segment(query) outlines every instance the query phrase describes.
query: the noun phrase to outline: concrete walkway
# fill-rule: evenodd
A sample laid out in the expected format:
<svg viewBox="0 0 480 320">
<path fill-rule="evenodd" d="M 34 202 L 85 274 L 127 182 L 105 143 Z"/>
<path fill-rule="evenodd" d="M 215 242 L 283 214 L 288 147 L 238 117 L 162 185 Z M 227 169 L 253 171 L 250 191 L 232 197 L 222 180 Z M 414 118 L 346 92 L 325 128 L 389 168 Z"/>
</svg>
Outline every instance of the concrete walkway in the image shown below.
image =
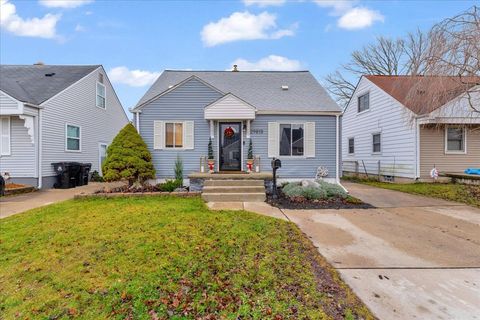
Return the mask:
<svg viewBox="0 0 480 320">
<path fill-rule="evenodd" d="M 91 182 L 87 185 L 70 189 L 48 189 L 30 193 L 5 197 L 0 198 L 0 219 L 19 213 L 42 206 L 66 200 L 73 199 L 76 194 L 87 194 L 92 193 L 106 186 L 112 186 L 119 185 L 119 183 L 99 183 Z"/>
<path fill-rule="evenodd" d="M 460 204 L 357 184 L 344 183 L 352 195 L 379 208 L 374 209 L 330 210 L 281 210 L 271 207 L 267 204 L 236 204 L 238 208 L 285 219 L 285 216 L 300 227 L 318 248 L 319 252 L 338 270 L 344 280 L 366 304 L 379 319 L 480 319 L 480 209 Z M 228 209 L 228 204 L 223 204 L 224 209 Z"/>
</svg>

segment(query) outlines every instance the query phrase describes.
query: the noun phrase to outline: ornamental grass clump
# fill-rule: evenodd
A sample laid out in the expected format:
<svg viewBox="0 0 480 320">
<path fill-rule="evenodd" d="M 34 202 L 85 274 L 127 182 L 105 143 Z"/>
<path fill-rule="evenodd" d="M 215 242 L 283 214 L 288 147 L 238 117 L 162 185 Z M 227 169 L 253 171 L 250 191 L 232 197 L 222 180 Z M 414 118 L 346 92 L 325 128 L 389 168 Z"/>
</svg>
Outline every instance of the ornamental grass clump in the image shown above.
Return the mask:
<svg viewBox="0 0 480 320">
<path fill-rule="evenodd" d="M 311 182 L 306 186 L 302 186 L 302 184 L 298 182 L 294 182 L 288 183 L 283 186 L 282 190 L 286 197 L 291 198 L 304 198 L 308 200 L 327 200 L 333 198 L 341 198 L 343 199 L 347 197 L 347 193 L 338 185 L 333 184 L 323 181 L 316 181 L 316 183 Z"/>
<path fill-rule="evenodd" d="M 147 180 L 155 177 L 155 170 L 152 161 L 152 157 L 147 146 L 133 125 L 129 122 L 117 135 L 108 148 L 106 159 L 102 167 L 103 177 L 106 181 L 114 181 L 127 180 L 130 187 L 136 182 L 142 184 Z"/>
</svg>

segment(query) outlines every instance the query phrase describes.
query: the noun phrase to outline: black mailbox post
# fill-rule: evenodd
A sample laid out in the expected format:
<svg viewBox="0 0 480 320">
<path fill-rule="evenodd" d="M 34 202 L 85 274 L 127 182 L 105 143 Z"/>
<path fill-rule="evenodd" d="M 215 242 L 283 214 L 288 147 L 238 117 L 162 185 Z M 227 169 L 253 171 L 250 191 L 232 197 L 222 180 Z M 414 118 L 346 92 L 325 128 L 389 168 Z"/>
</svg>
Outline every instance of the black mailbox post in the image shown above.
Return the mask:
<svg viewBox="0 0 480 320">
<path fill-rule="evenodd" d="M 276 177 L 276 173 L 277 169 L 281 168 L 281 160 L 279 159 L 273 158 L 271 162 L 271 164 L 273 172 L 273 195 L 272 193 L 273 198 L 277 198 L 277 188 Z"/>
</svg>

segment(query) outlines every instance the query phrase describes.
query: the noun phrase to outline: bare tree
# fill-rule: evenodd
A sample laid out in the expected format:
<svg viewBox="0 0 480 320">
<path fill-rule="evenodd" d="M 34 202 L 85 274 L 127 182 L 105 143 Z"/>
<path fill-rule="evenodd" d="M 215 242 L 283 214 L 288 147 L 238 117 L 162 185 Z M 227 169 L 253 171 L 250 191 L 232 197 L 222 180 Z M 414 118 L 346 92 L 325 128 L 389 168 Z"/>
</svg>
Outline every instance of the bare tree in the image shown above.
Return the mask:
<svg viewBox="0 0 480 320">
<path fill-rule="evenodd" d="M 476 112 L 480 112 L 480 103 L 478 99 L 480 88 L 480 9 L 475 6 L 468 10 L 451 18 L 446 19 L 435 25 L 426 33 L 419 30 L 408 34 L 403 38 L 394 40 L 382 37 L 377 38 L 375 42 L 364 47 L 352 53 L 350 62 L 341 66 L 341 68 L 326 77 L 327 87 L 339 104 L 345 106 L 352 95 L 357 81 L 363 75 L 399 75 L 426 76 L 412 78 L 413 87 L 409 94 L 413 103 L 421 103 L 426 111 L 433 106 L 463 92 L 468 95 L 470 108 Z M 431 81 L 431 76 L 435 76 L 435 81 Z"/>
</svg>

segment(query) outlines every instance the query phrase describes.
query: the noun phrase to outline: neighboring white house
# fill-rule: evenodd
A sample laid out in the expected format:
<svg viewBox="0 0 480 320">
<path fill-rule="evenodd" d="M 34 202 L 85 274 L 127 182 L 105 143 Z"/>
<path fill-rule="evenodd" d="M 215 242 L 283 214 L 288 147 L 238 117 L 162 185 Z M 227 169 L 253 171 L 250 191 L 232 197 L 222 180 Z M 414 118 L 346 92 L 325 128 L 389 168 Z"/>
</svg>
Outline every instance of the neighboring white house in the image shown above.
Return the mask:
<svg viewBox="0 0 480 320">
<path fill-rule="evenodd" d="M 37 65 L 2 65 L 0 72 L 0 173 L 9 173 L 13 182 L 29 184 L 42 188 L 51 188 L 56 180 L 52 162 L 72 161 L 92 164 L 92 169 L 101 172 L 101 162 L 105 156 L 106 148 L 121 128 L 128 123 L 128 119 L 102 65 L 84 66 Z"/>
<path fill-rule="evenodd" d="M 443 79 L 437 76 L 432 78 L 401 76 L 362 76 L 344 112 L 342 124 L 342 150 L 343 172 L 347 174 L 357 172 L 361 174 L 378 175 L 386 179 L 403 178 L 411 179 L 428 178 L 433 167 L 442 172 L 461 172 L 470 167 L 480 167 L 480 114 L 472 111 L 470 103 L 480 106 L 480 98 L 477 91 L 469 100 L 463 91 L 455 87 L 454 82 L 446 82 L 451 86 L 440 92 L 435 92 L 440 98 L 433 103 L 425 102 L 426 90 L 414 85 L 426 80 L 429 84 L 427 88 L 434 88 L 434 82 Z M 472 84 L 479 83 L 480 77 Z"/>
</svg>

